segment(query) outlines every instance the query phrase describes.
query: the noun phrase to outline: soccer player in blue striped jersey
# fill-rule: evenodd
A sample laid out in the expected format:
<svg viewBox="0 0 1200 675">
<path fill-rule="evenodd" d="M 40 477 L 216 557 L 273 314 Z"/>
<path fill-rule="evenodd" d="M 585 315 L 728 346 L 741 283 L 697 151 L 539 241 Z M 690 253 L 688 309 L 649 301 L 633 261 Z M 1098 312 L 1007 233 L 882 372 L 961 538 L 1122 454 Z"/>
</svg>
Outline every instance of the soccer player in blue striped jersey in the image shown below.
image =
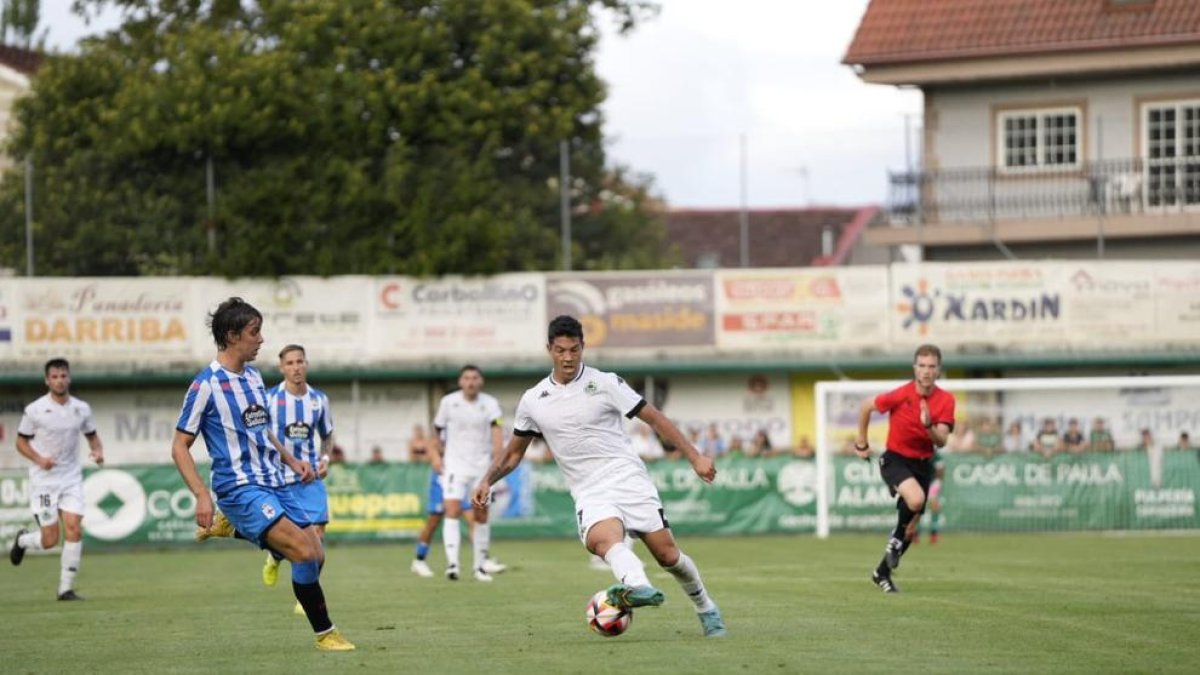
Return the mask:
<svg viewBox="0 0 1200 675">
<path fill-rule="evenodd" d="M 315 478 L 312 466 L 294 457 L 277 439 L 270 428 L 269 402 L 260 373 L 248 363 L 256 358 L 263 341 L 261 312 L 236 296 L 221 303 L 209 317 L 209 325 L 218 349 L 216 359 L 193 379 L 183 404 L 172 445 L 172 458 L 196 501 L 195 520 L 205 532 L 217 528 L 231 530 L 262 547 L 278 551 L 291 562 L 293 589 L 315 633 L 317 649 L 328 651 L 350 651 L 356 647 L 345 639 L 330 620 L 319 579 L 323 553 L 321 543 L 306 514 L 291 492 L 285 489 L 281 463 L 288 466 L 306 483 Z M 202 435 L 212 462 L 211 487 L 222 513 L 214 514 L 214 502 L 197 469 L 190 449 L 198 435 Z"/>
<path fill-rule="evenodd" d="M 279 352 L 279 366 L 284 380 L 267 392 L 272 431 L 293 456 L 309 465 L 317 475 L 315 481 L 304 483 L 298 474 L 286 465 L 282 467 L 284 485 L 293 493 L 323 544 L 326 526 L 329 520 L 328 498 L 323 479 L 328 469 L 328 454 L 333 444 L 333 420 L 328 396 L 307 382 L 308 363 L 304 346 L 290 343 Z M 263 582 L 272 587 L 277 583 L 279 564 L 284 558 L 278 551 L 269 550 L 263 570 Z M 298 604 L 295 613 L 302 614 L 303 608 Z"/>
</svg>

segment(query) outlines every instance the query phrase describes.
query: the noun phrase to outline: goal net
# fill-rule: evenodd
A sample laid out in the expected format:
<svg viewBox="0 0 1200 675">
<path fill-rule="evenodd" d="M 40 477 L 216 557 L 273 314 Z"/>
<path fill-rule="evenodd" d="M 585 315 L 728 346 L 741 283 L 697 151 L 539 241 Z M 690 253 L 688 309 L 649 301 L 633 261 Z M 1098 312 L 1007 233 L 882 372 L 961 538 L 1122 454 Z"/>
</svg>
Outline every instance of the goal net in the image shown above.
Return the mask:
<svg viewBox="0 0 1200 675">
<path fill-rule="evenodd" d="M 1135 377 L 1046 378 L 943 380 L 938 384 L 956 398 L 956 428 L 942 451 L 941 520 L 944 531 L 1031 531 L 1200 529 L 1196 503 L 1200 488 L 1200 453 L 1195 446 L 1200 430 L 1200 376 L 1143 376 Z M 861 401 L 900 385 L 903 381 L 841 381 L 816 383 L 817 535 L 825 538 L 831 531 L 886 530 L 895 525 L 895 502 L 880 478 L 876 459 L 886 446 L 887 417 L 874 414 L 870 428 L 871 462 L 860 460 L 852 453 Z"/>
</svg>

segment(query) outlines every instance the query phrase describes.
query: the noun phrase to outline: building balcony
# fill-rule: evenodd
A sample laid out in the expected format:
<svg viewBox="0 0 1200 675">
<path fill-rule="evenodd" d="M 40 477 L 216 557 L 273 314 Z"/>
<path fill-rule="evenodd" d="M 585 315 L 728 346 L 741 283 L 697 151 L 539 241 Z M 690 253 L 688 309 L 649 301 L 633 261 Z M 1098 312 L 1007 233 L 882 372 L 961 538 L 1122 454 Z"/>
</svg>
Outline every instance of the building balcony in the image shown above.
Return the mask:
<svg viewBox="0 0 1200 675">
<path fill-rule="evenodd" d="M 914 243 L 926 246 L 958 246 L 994 242 L 1042 242 L 1115 238 L 1154 238 L 1200 234 L 1200 155 L 1183 158 L 1107 160 L 1083 163 L 1068 170 L 1047 170 L 979 168 L 891 174 L 887 220 L 863 235 L 866 244 L 889 246 Z"/>
</svg>

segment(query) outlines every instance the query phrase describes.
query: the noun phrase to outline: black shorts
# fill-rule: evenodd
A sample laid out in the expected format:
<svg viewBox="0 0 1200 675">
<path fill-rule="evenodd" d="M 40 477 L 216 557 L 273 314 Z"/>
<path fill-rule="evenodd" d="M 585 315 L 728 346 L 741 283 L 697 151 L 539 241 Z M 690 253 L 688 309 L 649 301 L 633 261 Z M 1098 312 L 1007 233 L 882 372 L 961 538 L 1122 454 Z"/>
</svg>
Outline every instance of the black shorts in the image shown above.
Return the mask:
<svg viewBox="0 0 1200 675">
<path fill-rule="evenodd" d="M 916 479 L 921 487 L 922 491 L 927 495 L 935 473 L 933 459 L 917 459 L 904 456 L 893 452 L 889 450 L 884 452 L 879 459 L 880 473 L 892 496 L 896 496 L 898 486 L 904 481 L 910 478 Z"/>
</svg>

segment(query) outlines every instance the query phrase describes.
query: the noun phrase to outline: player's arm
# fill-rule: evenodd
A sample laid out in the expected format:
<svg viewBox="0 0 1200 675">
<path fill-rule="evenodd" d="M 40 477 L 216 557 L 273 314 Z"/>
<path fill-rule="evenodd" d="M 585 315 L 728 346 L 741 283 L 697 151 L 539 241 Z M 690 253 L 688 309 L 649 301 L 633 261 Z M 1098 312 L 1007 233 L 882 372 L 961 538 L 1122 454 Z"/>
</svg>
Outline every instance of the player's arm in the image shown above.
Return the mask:
<svg viewBox="0 0 1200 675">
<path fill-rule="evenodd" d="M 92 431 L 91 433 L 85 434 L 90 448 L 90 458 L 98 465 L 103 465 L 104 461 L 104 453 L 103 444 L 97 431 Z"/>
<path fill-rule="evenodd" d="M 920 402 L 920 421 L 925 428 L 930 438 L 936 447 L 945 447 L 953 428 L 948 424 L 944 422 L 934 422 L 926 399 L 922 398 Z"/>
<path fill-rule="evenodd" d="M 322 437 L 321 443 L 320 460 L 316 472 L 318 478 L 324 479 L 328 472 L 330 457 L 334 444 L 333 435 L 329 434 Z"/>
<path fill-rule="evenodd" d="M 874 398 L 868 398 L 863 400 L 860 406 L 860 412 L 858 422 L 858 434 L 854 445 L 854 449 L 857 455 L 862 459 L 869 459 L 870 455 L 870 449 L 868 437 L 868 432 L 870 419 L 876 408 L 876 403 Z"/>
<path fill-rule="evenodd" d="M 32 437 L 19 433 L 16 442 L 16 447 L 19 453 L 44 470 L 51 470 L 56 464 L 55 460 L 51 457 L 40 454 L 35 450 L 30 442 Z"/>
<path fill-rule="evenodd" d="M 185 483 L 196 499 L 195 520 L 198 526 L 205 528 L 211 527 L 214 513 L 214 506 L 208 489 L 198 472 L 193 458 L 190 449 L 195 440 L 195 436 L 177 429 L 174 434 L 172 445 L 172 458 Z"/>
<path fill-rule="evenodd" d="M 267 434 L 270 441 L 279 453 L 281 458 L 281 461 L 300 477 L 303 483 L 310 483 L 315 479 L 316 475 L 314 470 L 308 463 L 296 459 L 277 438 L 272 430 L 268 430 Z"/>
<path fill-rule="evenodd" d="M 523 458 L 527 449 L 533 438 L 533 434 L 521 434 L 515 431 L 506 448 L 493 462 L 475 490 L 472 497 L 472 502 L 474 506 L 485 507 L 488 503 L 491 486 L 506 476 L 518 466 Z"/>
<path fill-rule="evenodd" d="M 652 404 L 646 403 L 638 411 L 636 416 L 648 425 L 665 441 L 681 451 L 691 464 L 695 473 L 706 482 L 712 482 L 716 474 L 716 468 L 711 458 L 701 454 L 698 450 L 679 429 L 676 425 Z"/>
<path fill-rule="evenodd" d="M 499 418 L 493 421 L 491 428 L 491 439 L 493 451 L 492 453 L 493 461 L 498 460 L 502 457 L 504 452 L 503 441 L 503 422 Z"/>
<path fill-rule="evenodd" d="M 427 454 L 432 468 L 435 473 L 442 474 L 444 466 L 443 457 L 444 447 L 441 441 L 442 428 L 433 425 L 427 448 Z"/>
</svg>

